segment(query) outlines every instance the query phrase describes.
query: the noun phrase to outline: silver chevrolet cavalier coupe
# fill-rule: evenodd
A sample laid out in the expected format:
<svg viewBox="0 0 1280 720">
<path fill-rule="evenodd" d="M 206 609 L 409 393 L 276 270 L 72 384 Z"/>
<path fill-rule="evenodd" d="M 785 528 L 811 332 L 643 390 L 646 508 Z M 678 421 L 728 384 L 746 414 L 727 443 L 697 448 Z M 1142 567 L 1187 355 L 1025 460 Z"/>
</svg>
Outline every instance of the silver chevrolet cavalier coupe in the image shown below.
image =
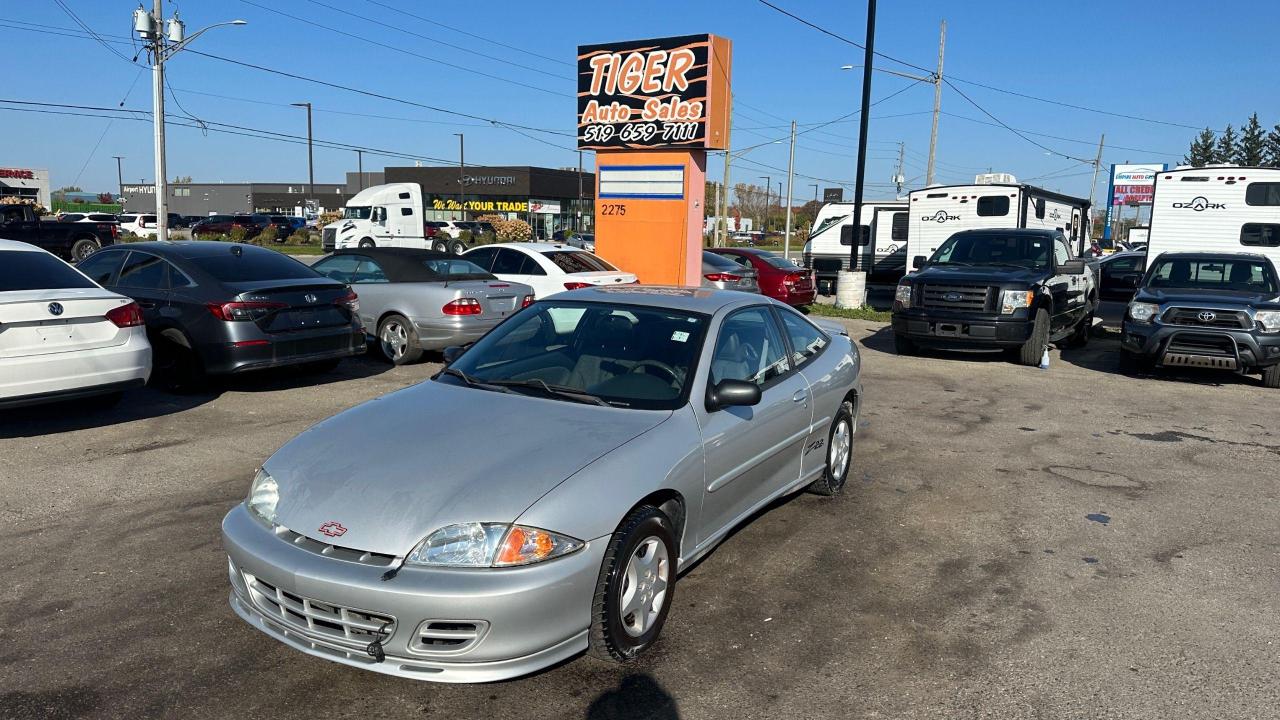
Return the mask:
<svg viewBox="0 0 1280 720">
<path fill-rule="evenodd" d="M 859 352 L 840 327 L 819 326 L 783 304 L 761 296 L 721 290 L 629 286 L 583 289 L 543 299 L 512 316 L 464 352 L 446 350 L 447 367 L 430 380 L 357 406 L 310 428 L 271 456 L 254 477 L 248 496 L 222 522 L 234 611 L 255 628 L 307 654 L 397 676 L 445 682 L 493 681 L 528 674 L 580 653 L 625 662 L 654 643 L 671 608 L 678 573 L 706 554 L 736 526 L 771 501 L 801 488 L 829 496 L 841 491 L 850 469 L 861 394 Z"/>
</svg>

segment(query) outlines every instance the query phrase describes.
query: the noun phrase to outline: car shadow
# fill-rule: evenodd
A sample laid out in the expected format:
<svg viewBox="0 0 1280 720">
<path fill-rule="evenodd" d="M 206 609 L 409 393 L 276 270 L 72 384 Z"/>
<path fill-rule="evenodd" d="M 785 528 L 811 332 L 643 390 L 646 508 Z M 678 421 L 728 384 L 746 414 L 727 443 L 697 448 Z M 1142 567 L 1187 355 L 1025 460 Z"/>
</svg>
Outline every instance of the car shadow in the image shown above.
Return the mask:
<svg viewBox="0 0 1280 720">
<path fill-rule="evenodd" d="M 1109 374 L 1168 382 L 1188 383 L 1209 387 L 1219 387 L 1237 385 L 1261 387 L 1260 379 L 1228 371 L 1196 368 L 1155 368 L 1127 371 L 1121 367 L 1120 331 L 1118 327 L 1100 324 L 1094 326 L 1088 345 L 1084 348 L 1062 349 L 1061 360 L 1085 369 Z"/>
<path fill-rule="evenodd" d="M 215 400 L 225 392 L 269 392 L 322 385 L 375 376 L 394 367 L 377 356 L 364 355 L 345 359 L 334 370 L 326 372 L 306 372 L 294 367 L 279 368 L 232 376 L 211 378 L 199 389 L 184 393 L 175 393 L 151 386 L 127 391 L 114 407 L 95 406 L 93 398 L 0 410 L 0 439 L 50 435 L 162 417 L 183 412 Z"/>
<path fill-rule="evenodd" d="M 678 720 L 680 716 L 675 699 L 650 675 L 643 673 L 625 675 L 616 688 L 605 691 L 592 702 L 586 713 L 586 720 Z"/>
<path fill-rule="evenodd" d="M 918 346 L 914 356 L 949 359 L 960 361 L 1010 363 L 1009 355 L 1000 350 L 948 350 Z M 873 333 L 862 338 L 857 342 L 863 347 L 870 351 L 896 356 L 893 328 L 887 325 L 879 328 Z"/>
</svg>

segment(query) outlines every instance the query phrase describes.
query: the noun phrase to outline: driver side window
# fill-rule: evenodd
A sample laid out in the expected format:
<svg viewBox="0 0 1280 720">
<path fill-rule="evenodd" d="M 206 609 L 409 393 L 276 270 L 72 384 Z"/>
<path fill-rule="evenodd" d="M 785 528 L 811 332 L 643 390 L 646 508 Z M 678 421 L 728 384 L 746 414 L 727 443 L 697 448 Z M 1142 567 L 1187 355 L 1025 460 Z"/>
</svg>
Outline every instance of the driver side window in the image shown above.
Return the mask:
<svg viewBox="0 0 1280 720">
<path fill-rule="evenodd" d="M 713 385 L 727 379 L 743 380 L 763 386 L 773 379 L 786 374 L 791 368 L 780 333 L 769 309 L 764 307 L 756 307 L 739 311 L 728 317 L 721 326 L 710 366 L 710 380 Z"/>
<path fill-rule="evenodd" d="M 1070 260 L 1070 254 L 1064 242 L 1060 239 L 1054 242 L 1055 264 L 1059 267 Z"/>
</svg>

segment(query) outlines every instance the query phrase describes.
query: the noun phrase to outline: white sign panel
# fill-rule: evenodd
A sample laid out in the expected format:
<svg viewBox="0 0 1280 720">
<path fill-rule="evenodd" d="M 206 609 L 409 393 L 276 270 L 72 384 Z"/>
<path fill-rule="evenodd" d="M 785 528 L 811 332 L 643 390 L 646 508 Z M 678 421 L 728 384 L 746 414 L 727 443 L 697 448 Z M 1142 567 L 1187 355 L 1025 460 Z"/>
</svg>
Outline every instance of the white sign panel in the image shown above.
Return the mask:
<svg viewBox="0 0 1280 720">
<path fill-rule="evenodd" d="M 680 165 L 638 165 L 636 166 L 599 166 L 599 197 L 603 199 L 684 199 L 684 167 Z"/>
</svg>

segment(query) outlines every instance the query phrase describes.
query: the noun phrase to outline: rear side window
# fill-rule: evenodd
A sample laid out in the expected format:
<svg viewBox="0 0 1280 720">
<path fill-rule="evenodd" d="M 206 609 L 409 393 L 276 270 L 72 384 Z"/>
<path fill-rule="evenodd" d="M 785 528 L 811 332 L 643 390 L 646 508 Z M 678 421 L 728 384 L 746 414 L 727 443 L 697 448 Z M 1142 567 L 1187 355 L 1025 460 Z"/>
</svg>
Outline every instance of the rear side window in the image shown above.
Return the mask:
<svg viewBox="0 0 1280 720">
<path fill-rule="evenodd" d="M 465 257 L 478 266 L 487 271 L 491 269 L 493 261 L 497 251 L 497 248 L 488 247 L 490 248 L 482 248 L 475 251 L 466 253 Z"/>
<path fill-rule="evenodd" d="M 352 282 L 352 278 L 362 257 L 354 255 L 334 255 L 314 265 L 313 269 L 325 276 L 343 282 Z"/>
<path fill-rule="evenodd" d="M 904 241 L 908 238 L 909 214 L 905 212 L 893 213 L 891 228 L 891 240 L 896 241 Z"/>
<path fill-rule="evenodd" d="M 558 251 L 542 253 L 544 256 L 566 273 L 571 273 L 601 271 L 615 271 L 615 268 L 603 260 L 589 253 L 578 251 Z"/>
<path fill-rule="evenodd" d="M 133 223 L 136 219 L 136 215 L 119 215 L 118 218 L 121 223 Z"/>
<path fill-rule="evenodd" d="M 126 253 L 118 252 L 102 252 L 96 253 L 78 264 L 76 268 L 100 285 L 106 286 L 112 284 L 112 278 L 121 265 Z"/>
<path fill-rule="evenodd" d="M 168 289 L 168 282 L 166 269 L 167 263 L 162 259 L 156 256 L 135 251 L 130 253 L 121 270 L 116 285 L 123 288 L 162 290 Z"/>
<path fill-rule="evenodd" d="M 236 245 L 242 250 L 241 254 L 234 254 L 229 250 L 224 254 L 210 255 L 191 258 L 191 263 L 217 280 L 223 282 L 254 282 L 272 280 L 297 279 L 314 279 L 322 276 L 300 262 L 274 251 L 246 246 Z"/>
<path fill-rule="evenodd" d="M 45 252 L 23 251 L 0 252 L 0 291 L 51 289 L 88 288 L 96 287 L 92 282 L 61 260 Z"/>
<path fill-rule="evenodd" d="M 987 196 L 978 198 L 977 205 L 977 216 L 1004 216 L 1008 215 L 1010 206 L 1009 197 L 1001 195 L 999 196 Z"/>
<path fill-rule="evenodd" d="M 818 355 L 829 343 L 829 338 L 811 323 L 793 311 L 786 309 L 777 310 L 782 318 L 784 328 L 790 339 L 794 364 L 798 366 L 803 364 L 809 359 Z"/>
<path fill-rule="evenodd" d="M 1275 247 L 1280 246 L 1280 224 L 1247 223 L 1242 226 L 1240 237 L 1240 245 L 1255 247 Z"/>
<path fill-rule="evenodd" d="M 1272 182 L 1255 182 L 1247 185 L 1245 200 L 1247 205 L 1254 206 L 1280 206 L 1280 183 Z"/>
<path fill-rule="evenodd" d="M 526 257 L 523 253 L 513 250 L 504 248 L 500 248 L 492 268 L 492 272 L 497 275 L 506 274 L 528 274 L 521 271 L 525 264 Z"/>
</svg>

